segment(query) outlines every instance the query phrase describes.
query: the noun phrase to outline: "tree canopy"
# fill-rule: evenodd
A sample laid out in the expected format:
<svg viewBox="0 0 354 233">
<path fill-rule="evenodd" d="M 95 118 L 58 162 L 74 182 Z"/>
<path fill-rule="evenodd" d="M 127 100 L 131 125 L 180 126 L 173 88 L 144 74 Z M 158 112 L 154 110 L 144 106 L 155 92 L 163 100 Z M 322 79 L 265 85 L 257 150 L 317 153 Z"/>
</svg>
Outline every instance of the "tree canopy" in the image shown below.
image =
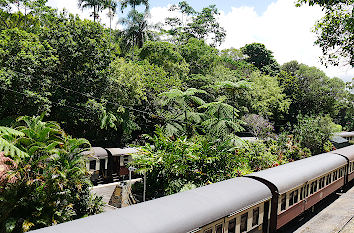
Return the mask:
<svg viewBox="0 0 354 233">
<path fill-rule="evenodd" d="M 353 47 L 354 39 L 354 0 L 298 0 L 297 5 L 308 4 L 311 6 L 316 5 L 320 5 L 325 12 L 325 16 L 316 23 L 314 31 L 317 35 L 317 39 L 315 43 L 321 47 L 324 55 L 322 62 L 326 64 L 332 64 L 337 65 L 342 64 L 354 67 L 354 51 Z"/>
<path fill-rule="evenodd" d="M 329 77 L 321 70 L 296 61 L 290 61 L 280 66 L 270 49 L 263 44 L 251 42 L 240 48 L 219 49 L 226 35 L 218 20 L 219 10 L 213 5 L 197 11 L 184 1 L 170 7 L 176 17 L 167 18 L 164 25 L 151 25 L 149 19 L 149 1 L 145 0 L 81 0 L 76 3 L 93 11 L 90 21 L 46 6 L 46 0 L 0 0 L 0 161 L 7 171 L 0 173 L 0 232 L 22 232 L 86 216 L 100 211 L 100 200 L 88 194 L 90 184 L 82 153 L 92 145 L 106 148 L 132 146 L 141 147 L 143 153 L 136 155 L 131 165 L 136 166 L 139 172 L 147 174 L 148 198 L 155 198 L 275 166 L 330 150 L 334 147 L 329 141 L 335 129 L 354 130 L 354 104 L 353 83 L 346 83 L 337 77 Z M 299 2 L 322 5 L 328 17 L 319 22 L 322 37 L 318 43 L 325 49 L 340 46 L 336 56 L 349 59 L 352 50 L 349 24 L 351 15 L 343 15 L 349 1 L 304 1 Z M 105 27 L 99 19 L 103 9 L 107 9 L 112 23 L 114 17 L 119 17 L 124 26 L 121 30 Z M 337 16 L 346 20 L 330 24 Z M 243 137 L 257 137 L 253 142 Z"/>
</svg>

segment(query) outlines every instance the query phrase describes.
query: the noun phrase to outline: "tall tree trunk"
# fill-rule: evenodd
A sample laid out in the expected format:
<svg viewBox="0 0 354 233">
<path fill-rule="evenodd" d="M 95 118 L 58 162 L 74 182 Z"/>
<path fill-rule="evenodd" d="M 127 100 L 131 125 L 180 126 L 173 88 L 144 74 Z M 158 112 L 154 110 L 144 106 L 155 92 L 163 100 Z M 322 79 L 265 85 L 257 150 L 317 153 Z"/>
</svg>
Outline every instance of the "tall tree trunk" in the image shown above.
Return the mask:
<svg viewBox="0 0 354 233">
<path fill-rule="evenodd" d="M 187 114 L 187 110 L 185 105 L 184 107 L 185 121 L 185 130 L 187 138 L 188 136 L 188 121 L 187 116 L 188 118 Z"/>
<path fill-rule="evenodd" d="M 113 16 L 112 13 L 112 9 L 110 6 L 109 11 L 110 25 L 110 42 L 109 46 L 110 44 L 110 50 L 111 48 L 111 24 Z"/>
<path fill-rule="evenodd" d="M 96 20 L 96 6 L 94 4 L 93 8 L 94 6 L 93 18 L 94 16 L 94 23 Z"/>
<path fill-rule="evenodd" d="M 235 106 L 234 108 L 235 104 L 235 90 L 233 90 L 233 121 L 234 123 L 235 113 Z"/>
</svg>

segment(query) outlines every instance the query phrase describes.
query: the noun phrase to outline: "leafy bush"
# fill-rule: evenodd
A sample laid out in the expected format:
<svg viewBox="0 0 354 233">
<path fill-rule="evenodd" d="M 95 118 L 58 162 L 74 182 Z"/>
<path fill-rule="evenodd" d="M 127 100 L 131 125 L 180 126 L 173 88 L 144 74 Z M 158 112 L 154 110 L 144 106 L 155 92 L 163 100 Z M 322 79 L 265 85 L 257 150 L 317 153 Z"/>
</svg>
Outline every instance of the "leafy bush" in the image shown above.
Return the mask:
<svg viewBox="0 0 354 233">
<path fill-rule="evenodd" d="M 140 173 L 147 172 L 147 198 L 154 198 L 175 193 L 188 188 L 196 186 L 196 187 L 219 181 L 239 175 L 243 171 L 247 170 L 247 160 L 232 153 L 233 149 L 229 147 L 226 142 L 216 144 L 210 141 L 205 136 L 196 135 L 191 138 L 182 137 L 173 139 L 164 135 L 161 129 L 157 129 L 156 134 L 147 140 L 151 141 L 141 148 L 142 152 L 135 156 L 132 165 L 138 168 Z"/>
<path fill-rule="evenodd" d="M 293 135 L 289 135 L 287 132 L 283 132 L 285 133 L 280 134 L 277 139 L 277 146 L 279 147 L 278 151 L 280 159 L 284 159 L 288 161 L 293 161 L 305 158 L 311 156 L 311 152 L 308 148 L 304 148 L 300 145 L 299 141 L 296 140 Z"/>
<path fill-rule="evenodd" d="M 309 148 L 312 154 L 318 154 L 326 151 L 325 150 L 324 145 L 328 144 L 330 138 L 333 134 L 333 124 L 332 120 L 328 115 L 324 116 L 305 116 L 299 115 L 297 118 L 297 124 L 293 126 L 293 133 L 297 141 L 304 147 Z"/>
<path fill-rule="evenodd" d="M 90 195 L 89 189 L 90 183 L 86 169 L 85 161 L 82 154 L 90 145 L 87 140 L 72 138 L 66 134 L 56 122 L 43 122 L 41 117 L 26 117 L 28 116 L 17 119 L 20 126 L 15 129 L 21 133 L 11 138 L 7 137 L 8 143 L 24 152 L 24 156 L 20 157 L 10 151 L 6 152 L 7 156 L 12 156 L 14 165 L 8 167 L 6 174 L 2 176 L 0 187 L 0 232 L 21 232 L 35 229 L 71 220 L 100 212 L 102 205 L 99 198 Z"/>
</svg>

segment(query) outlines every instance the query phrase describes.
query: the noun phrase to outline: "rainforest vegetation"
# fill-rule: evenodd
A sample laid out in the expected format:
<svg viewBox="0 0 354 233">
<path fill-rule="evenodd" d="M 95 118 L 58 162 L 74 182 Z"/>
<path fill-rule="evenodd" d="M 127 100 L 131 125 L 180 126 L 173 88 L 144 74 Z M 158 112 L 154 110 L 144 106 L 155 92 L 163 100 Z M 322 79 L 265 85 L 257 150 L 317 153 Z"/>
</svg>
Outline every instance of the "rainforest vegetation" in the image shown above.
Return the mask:
<svg viewBox="0 0 354 233">
<path fill-rule="evenodd" d="M 155 198 L 275 166 L 334 149 L 329 140 L 335 131 L 354 131 L 354 105 L 353 82 L 346 83 L 339 78 L 329 77 L 321 70 L 296 61 L 279 64 L 271 51 L 263 44 L 251 42 L 240 48 L 218 49 L 227 34 L 218 22 L 219 9 L 212 5 L 197 11 L 184 1 L 172 6 L 170 10 L 180 12 L 183 18 L 167 18 L 163 24 L 149 25 L 149 0 L 78 0 L 79 7 L 92 10 L 92 20 L 84 20 L 65 11 L 60 12 L 46 5 L 47 0 L 0 0 L 0 153 L 0 164 L 4 169 L 0 170 L 0 232 L 22 232 L 83 217 L 101 211 L 100 199 L 89 194 L 90 183 L 82 153 L 91 146 L 110 147 L 138 146 L 142 152 L 136 155 L 132 165 L 138 168 L 138 172 L 147 174 L 147 198 Z M 317 43 L 324 51 L 323 62 L 327 64 L 353 64 L 353 49 L 346 44 L 353 44 L 353 15 L 347 12 L 348 7 L 353 7 L 353 0 L 329 1 L 312 1 L 300 0 L 298 4 L 321 5 L 327 14 L 316 26 Z M 117 30 L 99 22 L 104 10 L 108 10 L 110 19 L 118 17 L 125 29 Z M 242 136 L 254 136 L 256 140 L 242 140 Z"/>
</svg>

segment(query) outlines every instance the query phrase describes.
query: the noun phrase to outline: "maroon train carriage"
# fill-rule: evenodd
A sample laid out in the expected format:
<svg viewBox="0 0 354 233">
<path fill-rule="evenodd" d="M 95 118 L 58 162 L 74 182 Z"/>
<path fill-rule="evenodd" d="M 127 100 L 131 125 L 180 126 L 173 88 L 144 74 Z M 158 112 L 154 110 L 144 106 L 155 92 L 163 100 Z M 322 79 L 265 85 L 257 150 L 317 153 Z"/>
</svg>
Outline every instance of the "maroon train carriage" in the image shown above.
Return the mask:
<svg viewBox="0 0 354 233">
<path fill-rule="evenodd" d="M 73 233 L 82 232 L 103 233 L 107 232 L 114 233 L 222 233 L 226 232 L 231 233 L 260 233 L 267 229 L 267 220 L 269 217 L 269 202 L 271 198 L 271 193 L 267 186 L 253 179 L 241 177 L 212 184 L 202 187 L 168 196 L 137 204 L 117 210 L 111 211 L 77 220 L 34 231 L 32 233 Z"/>
<path fill-rule="evenodd" d="M 334 192 L 352 179 L 353 170 L 354 146 L 349 147 L 297 161 L 251 174 L 245 177 L 236 178 L 224 181 L 131 206 L 117 210 L 34 231 L 38 233 L 47 232 L 60 233 L 89 232 L 102 233 L 106 232 L 143 233 L 247 233 L 261 233 L 274 232 L 330 194 Z"/>
<path fill-rule="evenodd" d="M 270 231 L 273 232 L 286 224 L 299 215 L 336 190 L 345 185 L 345 174 L 347 163 L 346 159 L 342 156 L 331 153 L 325 153 L 272 168 L 253 173 L 247 176 L 265 183 L 271 189 L 273 194 L 270 224 Z"/>
<path fill-rule="evenodd" d="M 343 156 L 347 159 L 347 169 L 346 167 L 347 172 L 348 176 L 347 174 L 346 181 L 348 182 L 352 181 L 354 178 L 354 145 L 353 145 L 351 146 L 350 146 L 336 150 L 331 153 L 334 153 Z"/>
<path fill-rule="evenodd" d="M 83 152 L 83 154 L 87 157 L 86 166 L 88 170 L 91 175 L 91 179 L 94 184 L 96 184 L 99 180 L 103 179 L 101 180 L 107 179 L 108 175 L 107 169 L 108 167 L 108 155 L 107 151 L 103 148 L 99 147 L 93 147 L 88 151 Z"/>
<path fill-rule="evenodd" d="M 108 153 L 112 156 L 112 170 L 113 174 L 116 174 L 120 176 L 120 177 L 129 175 L 128 165 L 132 160 L 132 156 L 131 155 L 138 152 L 139 151 L 135 148 L 107 148 Z"/>
<path fill-rule="evenodd" d="M 91 179 L 94 184 L 97 184 L 106 182 L 117 181 L 121 180 L 129 174 L 128 167 L 127 168 L 128 163 L 132 161 L 132 156 L 130 155 L 139 151 L 134 148 L 110 148 L 106 149 L 101 147 L 92 147 L 90 150 L 83 153 L 87 158 L 86 166 L 91 174 Z"/>
</svg>

